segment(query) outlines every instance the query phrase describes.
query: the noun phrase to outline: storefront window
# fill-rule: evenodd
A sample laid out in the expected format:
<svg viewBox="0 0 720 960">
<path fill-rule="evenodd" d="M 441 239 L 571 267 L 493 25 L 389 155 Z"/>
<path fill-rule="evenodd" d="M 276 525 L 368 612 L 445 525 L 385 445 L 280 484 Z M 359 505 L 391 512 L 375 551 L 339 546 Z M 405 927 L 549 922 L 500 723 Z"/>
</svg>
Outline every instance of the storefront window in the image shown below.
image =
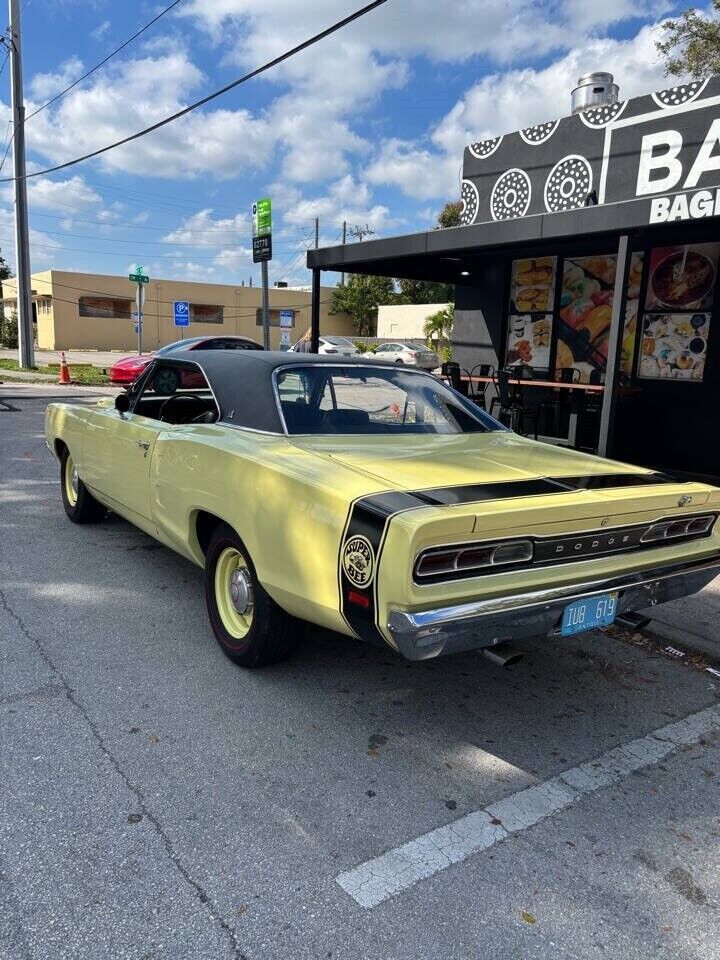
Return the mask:
<svg viewBox="0 0 720 960">
<path fill-rule="evenodd" d="M 512 272 L 506 358 L 507 365 L 527 365 L 542 372 L 550 369 L 550 353 L 555 290 L 556 256 L 515 260 L 512 265 Z"/>
<path fill-rule="evenodd" d="M 555 359 L 555 374 L 559 378 L 563 369 L 577 370 L 580 382 L 590 382 L 593 371 L 605 371 L 606 365 L 617 261 L 615 254 L 575 258 L 568 258 L 564 260 L 559 315 L 558 336 Z M 631 257 L 621 361 L 621 371 L 630 375 L 637 329 L 638 306 L 643 265 L 643 253 L 634 253 Z"/>
</svg>

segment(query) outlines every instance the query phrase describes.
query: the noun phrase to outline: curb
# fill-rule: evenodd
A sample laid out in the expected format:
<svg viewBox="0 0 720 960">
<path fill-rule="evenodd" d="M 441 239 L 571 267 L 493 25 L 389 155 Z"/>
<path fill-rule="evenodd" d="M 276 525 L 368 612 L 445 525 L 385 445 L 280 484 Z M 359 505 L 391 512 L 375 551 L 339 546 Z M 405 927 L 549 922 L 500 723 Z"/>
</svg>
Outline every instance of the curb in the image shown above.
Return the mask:
<svg viewBox="0 0 720 960">
<path fill-rule="evenodd" d="M 656 640 L 663 640 L 695 652 L 700 653 L 715 661 L 720 661 L 720 635 L 717 642 L 686 629 L 681 629 L 659 621 L 652 619 L 640 632 Z"/>
</svg>

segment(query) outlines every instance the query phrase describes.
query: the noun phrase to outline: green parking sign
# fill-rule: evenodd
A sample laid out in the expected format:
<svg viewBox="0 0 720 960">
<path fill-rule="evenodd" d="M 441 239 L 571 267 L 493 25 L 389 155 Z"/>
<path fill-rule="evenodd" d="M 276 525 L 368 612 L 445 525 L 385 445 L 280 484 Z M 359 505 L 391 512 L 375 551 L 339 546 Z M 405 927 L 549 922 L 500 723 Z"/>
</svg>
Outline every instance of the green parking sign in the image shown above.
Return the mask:
<svg viewBox="0 0 720 960">
<path fill-rule="evenodd" d="M 253 231 L 253 237 L 266 236 L 271 234 L 272 230 L 271 198 L 264 198 L 256 201 L 252 205 Z"/>
</svg>

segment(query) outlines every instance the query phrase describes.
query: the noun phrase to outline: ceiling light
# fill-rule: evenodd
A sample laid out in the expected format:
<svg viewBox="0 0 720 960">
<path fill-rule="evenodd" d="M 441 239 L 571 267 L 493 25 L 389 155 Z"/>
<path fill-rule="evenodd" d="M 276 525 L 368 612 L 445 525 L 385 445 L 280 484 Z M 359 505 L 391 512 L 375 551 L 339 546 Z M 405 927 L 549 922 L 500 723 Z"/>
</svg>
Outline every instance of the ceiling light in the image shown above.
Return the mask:
<svg viewBox="0 0 720 960">
<path fill-rule="evenodd" d="M 460 272 L 461 277 L 462 276 L 469 276 L 469 271 L 465 270 L 464 270 Z"/>
</svg>

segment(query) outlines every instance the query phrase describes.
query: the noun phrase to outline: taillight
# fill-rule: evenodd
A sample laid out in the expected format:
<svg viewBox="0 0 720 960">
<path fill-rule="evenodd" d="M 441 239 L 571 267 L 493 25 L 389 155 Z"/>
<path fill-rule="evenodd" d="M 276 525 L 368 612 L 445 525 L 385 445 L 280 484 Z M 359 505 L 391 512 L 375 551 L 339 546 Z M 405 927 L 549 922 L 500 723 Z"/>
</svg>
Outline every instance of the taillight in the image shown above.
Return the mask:
<svg viewBox="0 0 720 960">
<path fill-rule="evenodd" d="M 436 548 L 422 552 L 416 564 L 415 577 L 419 580 L 463 573 L 468 573 L 485 568 L 530 562 L 533 556 L 533 543 L 529 540 L 515 540 L 503 542 L 470 544 L 448 548 Z"/>
<path fill-rule="evenodd" d="M 662 521 L 652 524 L 641 538 L 641 543 L 655 542 L 687 536 L 697 536 L 709 533 L 716 519 L 715 515 L 708 515 Z"/>
</svg>

